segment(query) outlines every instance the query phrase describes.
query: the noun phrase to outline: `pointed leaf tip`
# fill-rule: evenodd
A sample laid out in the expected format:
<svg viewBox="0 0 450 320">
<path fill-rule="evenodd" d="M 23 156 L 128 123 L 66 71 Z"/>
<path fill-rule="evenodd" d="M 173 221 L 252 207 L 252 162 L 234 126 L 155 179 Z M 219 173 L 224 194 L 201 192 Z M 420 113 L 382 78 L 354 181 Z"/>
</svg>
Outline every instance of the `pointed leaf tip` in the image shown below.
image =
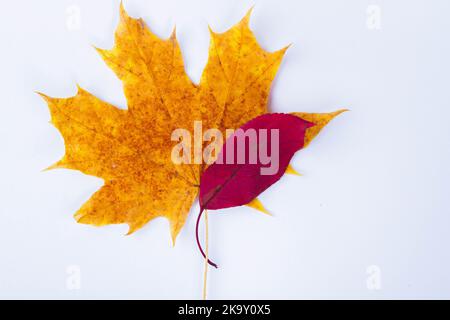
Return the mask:
<svg viewBox="0 0 450 320">
<path fill-rule="evenodd" d="M 124 19 L 128 17 L 128 15 L 124 7 L 123 1 L 121 1 L 120 4 L 119 10 L 120 14 L 120 18 Z"/>
<path fill-rule="evenodd" d="M 347 109 L 341 109 L 336 111 L 328 113 L 315 113 L 295 112 L 290 114 L 297 116 L 302 119 L 310 122 L 315 124 L 315 126 L 308 129 L 305 136 L 304 147 L 307 147 L 311 141 L 315 138 L 326 125 L 337 116 L 342 113 L 348 111 Z"/>
<path fill-rule="evenodd" d="M 252 14 L 255 7 L 255 4 L 253 4 L 247 11 L 245 16 L 244 17 L 245 20 L 247 18 L 249 20 Z"/>
<path fill-rule="evenodd" d="M 169 38 L 172 40 L 176 40 L 177 39 L 176 34 L 176 26 L 175 24 Z"/>
<path fill-rule="evenodd" d="M 44 99 L 47 103 L 48 102 L 50 101 L 50 97 L 47 95 L 43 93 L 38 91 L 34 91 L 34 92 Z"/>
<path fill-rule="evenodd" d="M 292 166 L 292 165 L 289 164 L 285 172 L 287 174 L 295 175 L 299 176 L 303 176 L 295 170 Z"/>
<path fill-rule="evenodd" d="M 215 33 L 212 28 L 210 24 L 207 25 L 210 35 L 214 35 Z"/>
<path fill-rule="evenodd" d="M 245 205 L 247 206 L 254 209 L 259 211 L 267 215 L 272 216 L 272 215 L 264 206 L 258 198 L 255 198 L 249 203 Z"/>
</svg>

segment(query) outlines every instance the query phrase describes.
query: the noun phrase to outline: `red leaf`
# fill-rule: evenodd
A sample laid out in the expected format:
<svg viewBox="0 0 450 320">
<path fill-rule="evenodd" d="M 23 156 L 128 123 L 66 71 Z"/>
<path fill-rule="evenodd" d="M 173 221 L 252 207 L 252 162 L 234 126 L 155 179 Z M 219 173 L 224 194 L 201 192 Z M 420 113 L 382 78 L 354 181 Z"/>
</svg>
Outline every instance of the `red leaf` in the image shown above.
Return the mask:
<svg viewBox="0 0 450 320">
<path fill-rule="evenodd" d="M 244 205 L 250 202 L 270 186 L 281 178 L 295 152 L 303 148 L 306 129 L 315 125 L 291 114 L 266 114 L 255 118 L 245 124 L 226 140 L 216 161 L 206 169 L 201 178 L 199 199 L 201 208 L 197 222 L 197 241 L 200 251 L 204 254 L 198 239 L 198 225 L 203 209 L 220 209 Z M 217 266 L 209 261 L 212 266 Z"/>
</svg>

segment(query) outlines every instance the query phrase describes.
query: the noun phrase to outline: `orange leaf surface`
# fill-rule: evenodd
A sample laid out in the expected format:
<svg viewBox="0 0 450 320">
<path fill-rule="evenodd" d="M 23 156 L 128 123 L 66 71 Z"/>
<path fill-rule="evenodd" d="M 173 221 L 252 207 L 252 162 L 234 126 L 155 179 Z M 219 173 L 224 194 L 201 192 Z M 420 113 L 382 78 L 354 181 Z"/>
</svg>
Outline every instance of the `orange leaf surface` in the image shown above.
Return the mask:
<svg viewBox="0 0 450 320">
<path fill-rule="evenodd" d="M 199 85 L 192 83 L 185 71 L 181 51 L 174 31 L 168 40 L 163 40 L 154 35 L 141 19 L 131 18 L 120 5 L 120 21 L 115 34 L 115 45 L 111 50 L 97 49 L 102 58 L 121 80 L 127 101 L 127 110 L 120 109 L 99 99 L 81 88 L 73 98 L 53 98 L 41 94 L 47 102 L 51 113 L 51 122 L 61 133 L 65 142 L 65 156 L 48 169 L 61 168 L 78 170 L 86 174 L 102 178 L 105 184 L 75 213 L 77 222 L 99 226 L 125 223 L 129 225 L 129 233 L 134 232 L 156 217 L 166 217 L 170 222 L 172 238 L 174 242 L 185 222 L 190 209 L 197 196 L 200 177 L 205 166 L 198 164 L 174 164 L 171 159 L 171 151 L 175 143 L 171 141 L 171 134 L 175 128 L 193 129 L 194 121 L 202 121 L 203 128 L 217 128 L 221 130 L 239 127 L 254 117 L 266 113 L 270 87 L 287 48 L 271 53 L 267 52 L 260 47 L 249 27 L 250 12 L 237 24 L 229 30 L 220 34 L 211 31 L 209 58 Z M 306 135 L 305 146 L 339 112 L 328 114 L 293 113 L 298 116 L 316 124 Z M 262 204 L 256 202 L 257 206 L 261 210 Z"/>
</svg>

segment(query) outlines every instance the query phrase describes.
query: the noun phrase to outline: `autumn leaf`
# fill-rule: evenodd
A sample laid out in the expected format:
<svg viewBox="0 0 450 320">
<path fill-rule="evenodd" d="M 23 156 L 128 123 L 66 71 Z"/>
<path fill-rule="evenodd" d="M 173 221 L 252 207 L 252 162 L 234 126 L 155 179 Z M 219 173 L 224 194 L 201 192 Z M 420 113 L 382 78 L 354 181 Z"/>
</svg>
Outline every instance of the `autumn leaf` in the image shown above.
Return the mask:
<svg viewBox="0 0 450 320">
<path fill-rule="evenodd" d="M 215 210 L 244 205 L 250 202 L 270 186 L 281 178 L 295 152 L 301 149 L 304 145 L 306 131 L 315 125 L 294 115 L 278 113 L 260 115 L 246 123 L 227 139 L 219 154 L 220 164 L 218 160 L 206 169 L 201 178 L 199 199 L 200 205 L 200 210 L 209 209 Z M 271 131 L 276 130 L 276 135 Z M 249 133 L 254 133 L 253 138 Z"/>
<path fill-rule="evenodd" d="M 290 114 L 273 113 L 259 116 L 249 121 L 241 127 L 227 139 L 220 152 L 216 161 L 206 169 L 201 178 L 199 199 L 200 205 L 200 212 L 197 219 L 196 228 L 196 238 L 199 249 L 203 256 L 206 257 L 199 240 L 198 231 L 199 221 L 204 210 L 210 209 L 214 210 L 245 205 L 251 202 L 260 194 L 280 179 L 285 172 L 294 153 L 304 146 L 306 131 L 314 127 L 312 123 Z M 208 263 L 217 268 L 217 265 L 208 259 Z"/>
<path fill-rule="evenodd" d="M 252 119 L 268 112 L 267 105 L 270 87 L 287 48 L 270 53 L 260 47 L 249 27 L 250 12 L 235 26 L 221 34 L 211 31 L 211 41 L 208 60 L 199 85 L 194 84 L 186 74 L 180 48 L 174 31 L 168 39 L 164 40 L 153 34 L 141 19 L 131 18 L 120 5 L 120 21 L 116 31 L 114 47 L 109 50 L 97 49 L 102 58 L 122 82 L 128 109 L 123 110 L 101 100 L 80 87 L 73 98 L 53 98 L 42 94 L 50 109 L 52 123 L 61 133 L 65 142 L 65 156 L 48 169 L 63 168 L 76 170 L 104 179 L 104 185 L 74 214 L 77 222 L 98 226 L 125 223 L 129 225 L 129 235 L 157 216 L 169 219 L 172 238 L 174 242 L 185 222 L 190 209 L 198 194 L 198 187 L 202 173 L 205 168 L 202 164 L 174 164 L 171 160 L 171 151 L 174 144 L 171 140 L 171 133 L 178 128 L 193 129 L 194 121 L 202 121 L 203 128 L 237 128 Z M 294 115 L 316 124 L 306 132 L 305 146 L 336 113 L 323 115 L 299 113 Z"/>
</svg>

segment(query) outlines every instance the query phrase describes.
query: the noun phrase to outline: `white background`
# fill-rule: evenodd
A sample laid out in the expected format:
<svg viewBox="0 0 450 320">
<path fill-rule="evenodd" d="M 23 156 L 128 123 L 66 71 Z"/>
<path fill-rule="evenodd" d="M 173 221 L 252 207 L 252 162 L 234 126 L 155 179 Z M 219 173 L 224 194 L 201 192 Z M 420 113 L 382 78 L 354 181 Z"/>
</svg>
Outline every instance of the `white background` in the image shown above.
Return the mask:
<svg viewBox="0 0 450 320">
<path fill-rule="evenodd" d="M 446 0 L 414 0 L 214 1 L 149 1 L 125 0 L 125 6 L 132 17 L 142 16 L 156 34 L 167 37 L 176 23 L 188 75 L 197 82 L 206 63 L 209 38 L 207 23 L 216 31 L 224 31 L 239 20 L 252 4 L 256 4 L 250 25 L 266 50 L 274 50 L 292 42 L 274 84 L 271 99 L 271 110 L 280 112 L 297 111 L 326 112 L 345 107 L 352 110 L 333 121 L 308 148 L 295 155 L 293 165 L 304 177 L 286 176 L 262 195 L 262 200 L 275 217 L 266 216 L 247 208 L 237 208 L 210 214 L 210 254 L 221 267 L 210 271 L 208 298 L 227 298 L 450 298 L 449 202 L 450 132 L 450 43 L 448 39 L 450 2 Z M 49 113 L 45 103 L 33 91 L 38 90 L 53 96 L 74 95 L 76 83 L 105 100 L 123 108 L 126 104 L 120 83 L 90 45 L 111 48 L 118 19 L 118 0 L 3 1 L 0 13 L 1 56 L 0 63 L 0 298 L 201 298 L 203 263 L 195 245 L 194 226 L 198 206 L 194 206 L 175 248 L 171 247 L 168 223 L 163 218 L 153 221 L 134 235 L 125 238 L 126 225 L 97 228 L 76 223 L 71 215 L 103 184 L 100 179 L 69 170 L 40 171 L 64 155 L 63 137 L 49 123 Z M 367 26 L 367 8 L 372 3 L 381 8 L 381 30 L 373 30 Z M 70 290 L 70 271 L 80 269 L 80 290 Z M 71 23 L 76 8 L 81 9 L 79 29 Z M 379 276 L 381 287 L 369 286 L 374 276 Z"/>
</svg>

